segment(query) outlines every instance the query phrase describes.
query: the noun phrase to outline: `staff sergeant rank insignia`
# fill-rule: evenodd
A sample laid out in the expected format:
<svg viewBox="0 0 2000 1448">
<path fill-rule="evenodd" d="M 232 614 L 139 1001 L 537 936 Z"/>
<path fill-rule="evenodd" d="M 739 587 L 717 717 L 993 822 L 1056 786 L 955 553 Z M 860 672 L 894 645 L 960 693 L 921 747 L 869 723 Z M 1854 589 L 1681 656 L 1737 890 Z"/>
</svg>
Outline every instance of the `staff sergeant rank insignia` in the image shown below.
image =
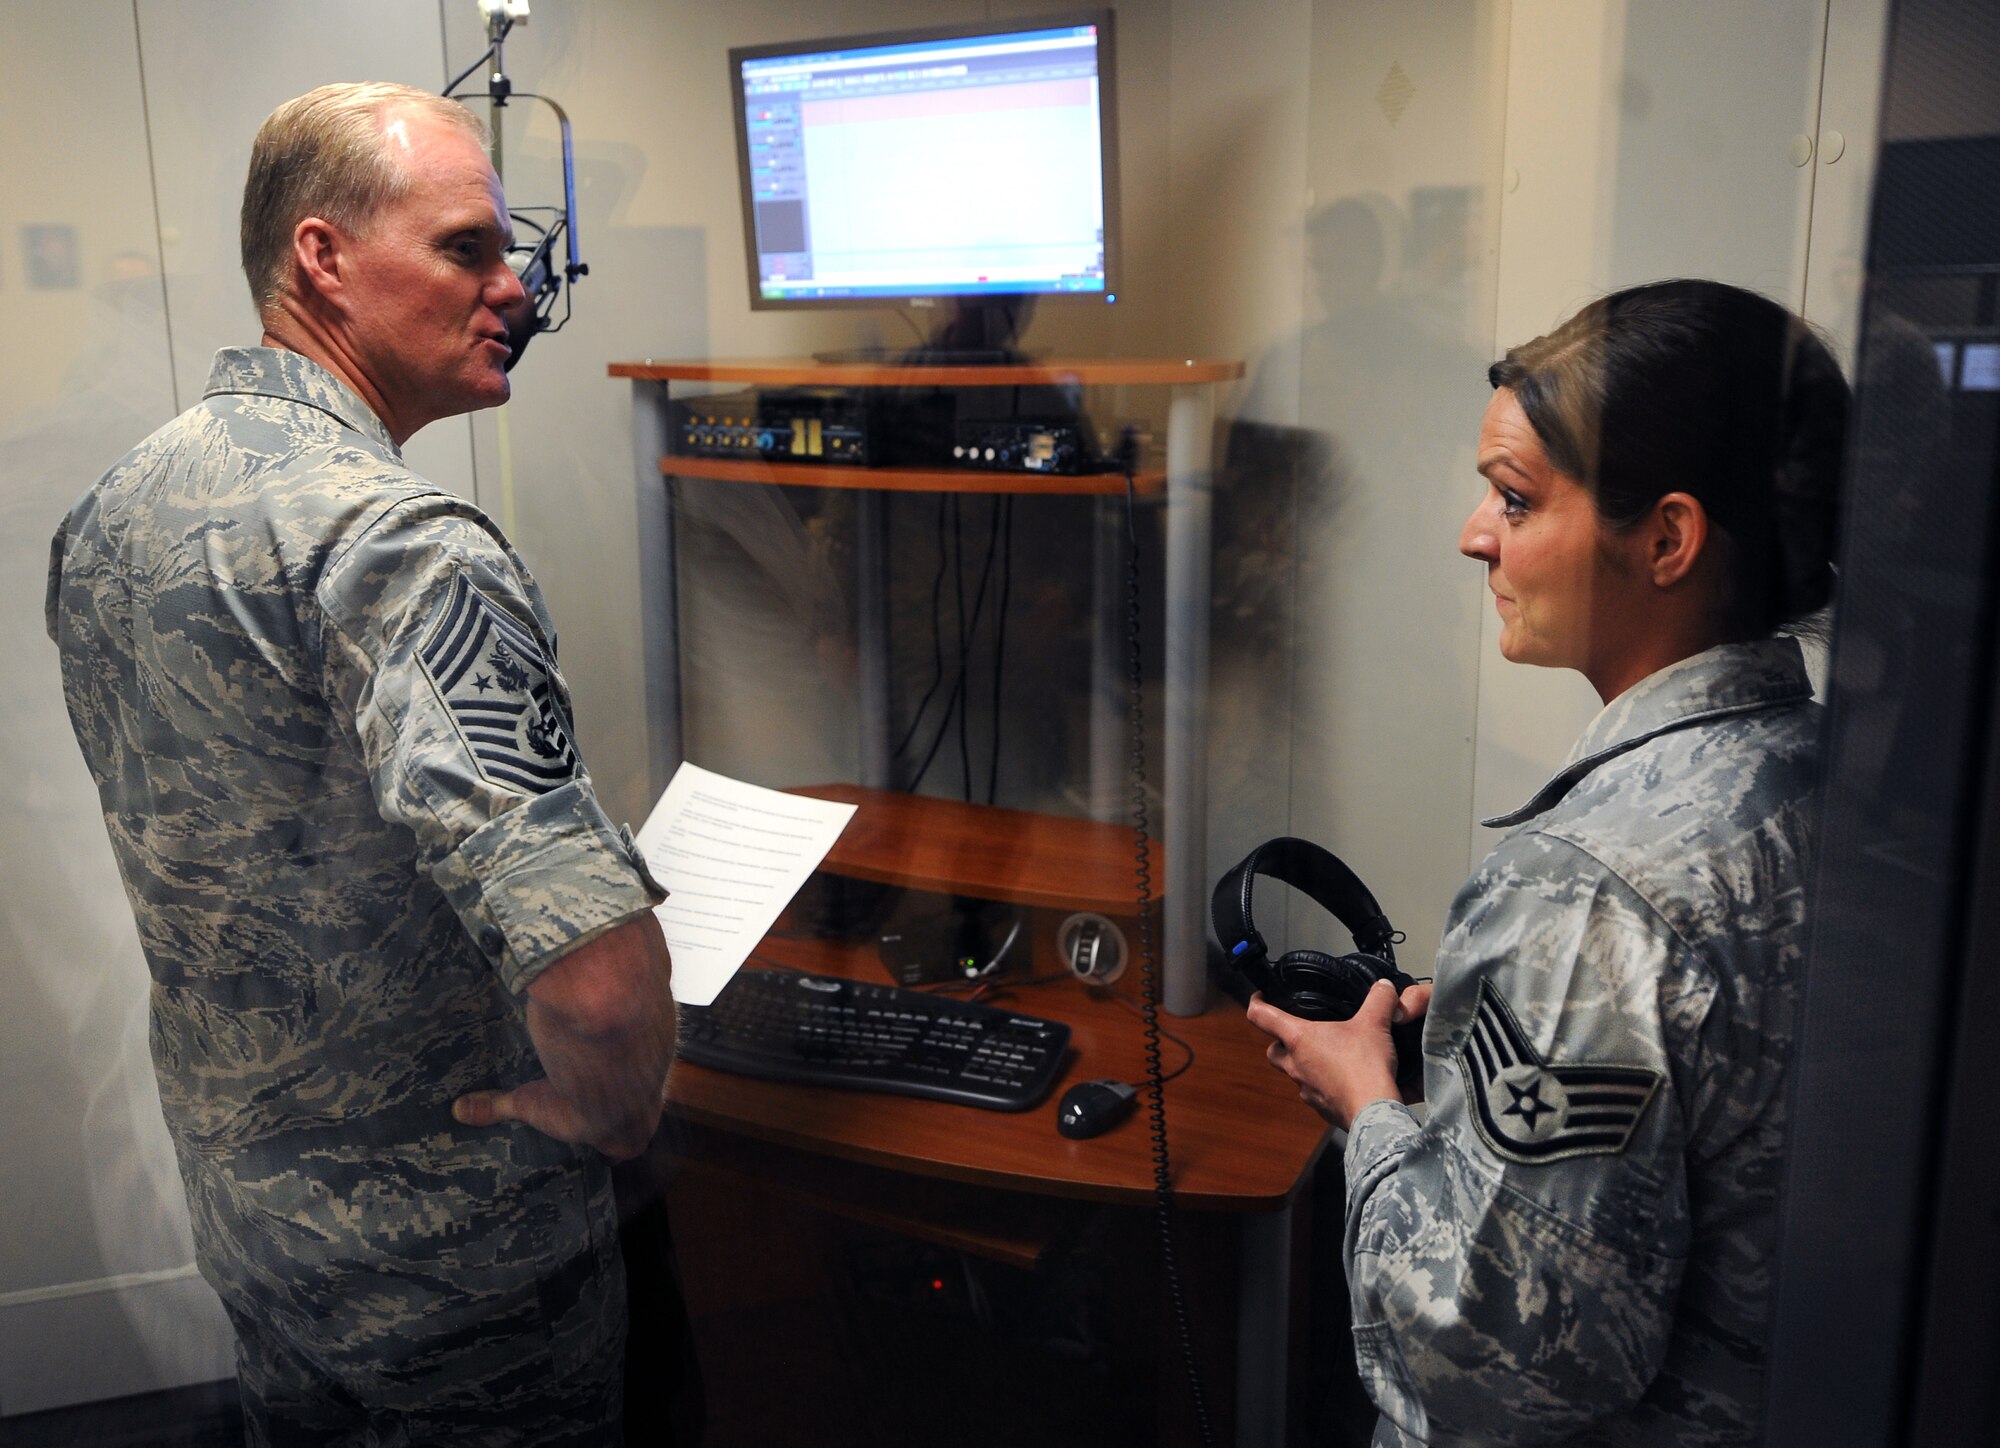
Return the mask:
<svg viewBox="0 0 2000 1448">
<path fill-rule="evenodd" d="M 1627 1066 L 1548 1064 L 1537 1055 L 1506 1003 L 1489 981 L 1482 980 L 1472 1028 L 1458 1056 L 1470 1113 L 1479 1135 L 1499 1157 L 1532 1166 L 1583 1154 L 1623 1152 L 1660 1083 L 1660 1072 Z"/>
<path fill-rule="evenodd" d="M 460 572 L 439 606 L 419 651 L 421 664 L 448 710 L 481 775 L 497 786 L 531 794 L 542 794 L 576 777 L 577 755 L 556 702 L 550 672 L 534 636 L 493 603 Z"/>
</svg>

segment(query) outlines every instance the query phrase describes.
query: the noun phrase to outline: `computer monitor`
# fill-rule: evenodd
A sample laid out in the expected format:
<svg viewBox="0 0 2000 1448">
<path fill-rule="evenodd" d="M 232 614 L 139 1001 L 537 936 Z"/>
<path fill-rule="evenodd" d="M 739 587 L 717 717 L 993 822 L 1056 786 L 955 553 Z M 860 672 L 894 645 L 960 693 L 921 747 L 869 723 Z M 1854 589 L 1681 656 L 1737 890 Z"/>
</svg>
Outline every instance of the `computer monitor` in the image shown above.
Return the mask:
<svg viewBox="0 0 2000 1448">
<path fill-rule="evenodd" d="M 967 310 L 1015 300 L 1061 296 L 1116 301 L 1117 208 L 1111 11 L 739 48 L 730 52 L 753 309 L 883 306 L 944 299 Z"/>
</svg>

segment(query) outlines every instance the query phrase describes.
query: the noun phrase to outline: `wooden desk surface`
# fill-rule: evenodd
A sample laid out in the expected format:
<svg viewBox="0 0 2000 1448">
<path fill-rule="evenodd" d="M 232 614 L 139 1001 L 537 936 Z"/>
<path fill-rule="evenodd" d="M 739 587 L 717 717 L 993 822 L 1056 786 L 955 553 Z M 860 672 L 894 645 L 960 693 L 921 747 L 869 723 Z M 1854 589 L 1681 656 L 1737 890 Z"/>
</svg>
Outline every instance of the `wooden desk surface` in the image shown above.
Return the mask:
<svg viewBox="0 0 2000 1448">
<path fill-rule="evenodd" d="M 1145 1068 L 1143 1022 L 1128 1000 L 1064 979 L 1016 990 L 992 1004 L 1067 1023 L 1072 1029 L 1071 1060 L 1049 1097 L 1029 1112 L 1005 1113 L 909 1097 L 771 1082 L 676 1062 L 669 1083 L 669 1109 L 695 1122 L 794 1149 L 928 1177 L 1017 1191 L 1128 1204 L 1144 1203 L 1154 1190 L 1146 1091 L 1133 1114 L 1105 1135 L 1078 1142 L 1058 1135 L 1054 1119 L 1060 1094 L 1077 1081 L 1108 1077 L 1139 1083 Z M 1196 1051 L 1195 1065 L 1164 1088 L 1176 1197 L 1187 1206 L 1226 1213 L 1274 1210 L 1291 1199 L 1326 1141 L 1327 1128 L 1264 1058 L 1265 1038 L 1249 1026 L 1236 1006 L 1225 998 L 1201 1017 L 1160 1016 L 1162 1027 L 1186 1040 Z M 772 938 L 759 953 L 813 971 L 889 983 L 871 947 Z M 1163 1039 L 1163 1065 L 1170 1072 L 1185 1056 L 1178 1045 Z"/>
</svg>

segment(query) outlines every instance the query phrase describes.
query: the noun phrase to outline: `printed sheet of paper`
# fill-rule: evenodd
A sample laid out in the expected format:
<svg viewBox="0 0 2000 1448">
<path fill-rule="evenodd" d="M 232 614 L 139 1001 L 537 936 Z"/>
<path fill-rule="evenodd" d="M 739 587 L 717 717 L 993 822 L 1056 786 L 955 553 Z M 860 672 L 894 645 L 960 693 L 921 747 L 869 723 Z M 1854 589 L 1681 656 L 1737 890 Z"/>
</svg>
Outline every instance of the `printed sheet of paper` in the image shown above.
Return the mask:
<svg viewBox="0 0 2000 1448">
<path fill-rule="evenodd" d="M 672 895 L 657 910 L 673 960 L 673 996 L 683 1004 L 709 1005 L 827 853 L 854 813 L 854 806 L 803 797 L 744 783 L 683 762 L 635 839 L 650 868 Z"/>
</svg>

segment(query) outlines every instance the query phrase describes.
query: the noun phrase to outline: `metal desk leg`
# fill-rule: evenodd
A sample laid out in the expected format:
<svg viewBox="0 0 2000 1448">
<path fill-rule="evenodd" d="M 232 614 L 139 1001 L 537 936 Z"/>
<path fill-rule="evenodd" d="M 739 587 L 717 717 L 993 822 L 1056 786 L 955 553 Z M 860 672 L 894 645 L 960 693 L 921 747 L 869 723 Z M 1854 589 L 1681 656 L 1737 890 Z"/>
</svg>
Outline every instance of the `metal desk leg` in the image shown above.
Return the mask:
<svg viewBox="0 0 2000 1448">
<path fill-rule="evenodd" d="M 1278 1212 L 1249 1214 L 1242 1222 L 1237 1334 L 1237 1448 L 1281 1448 L 1286 1436 L 1293 1210 L 1289 1204 Z"/>
<path fill-rule="evenodd" d="M 639 539 L 639 606 L 651 797 L 658 798 L 683 759 L 683 731 L 673 499 L 670 485 L 660 469 L 670 434 L 668 386 L 664 383 L 638 379 L 633 382 L 637 535 Z"/>
<path fill-rule="evenodd" d="M 1205 876 L 1206 814 L 1206 698 L 1209 675 L 1210 552 L 1212 391 L 1208 385 L 1184 385 L 1173 388 L 1168 425 L 1167 475 L 1166 618 L 1163 790 L 1164 890 L 1164 1008 L 1173 1015 L 1199 1015 L 1208 1003 L 1205 908 L 1210 894 Z"/>
</svg>

